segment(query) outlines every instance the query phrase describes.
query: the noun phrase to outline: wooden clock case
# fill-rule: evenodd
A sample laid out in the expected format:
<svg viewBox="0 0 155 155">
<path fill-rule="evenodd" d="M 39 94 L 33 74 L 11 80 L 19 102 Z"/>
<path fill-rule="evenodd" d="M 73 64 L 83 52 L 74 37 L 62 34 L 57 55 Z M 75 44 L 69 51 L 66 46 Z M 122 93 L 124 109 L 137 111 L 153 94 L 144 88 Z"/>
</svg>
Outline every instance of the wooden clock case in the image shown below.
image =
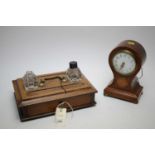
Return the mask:
<svg viewBox="0 0 155 155">
<path fill-rule="evenodd" d="M 117 98 L 131 102 L 136 103 L 138 103 L 140 97 L 142 93 L 143 88 L 139 83 L 138 79 L 136 76 L 137 74 L 140 70 L 145 61 L 146 57 L 146 53 L 145 50 L 142 45 L 135 41 L 130 40 L 126 40 L 122 42 L 121 42 L 117 47 L 113 49 L 109 56 L 109 64 L 112 70 L 114 77 L 113 81 L 104 89 L 104 94 L 105 96 L 109 96 Z M 136 67 L 134 71 L 134 72 L 129 75 L 122 75 L 116 72 L 114 68 L 112 63 L 112 59 L 116 53 L 117 54 L 120 50 L 126 50 L 130 51 L 135 59 L 136 63 Z"/>
</svg>

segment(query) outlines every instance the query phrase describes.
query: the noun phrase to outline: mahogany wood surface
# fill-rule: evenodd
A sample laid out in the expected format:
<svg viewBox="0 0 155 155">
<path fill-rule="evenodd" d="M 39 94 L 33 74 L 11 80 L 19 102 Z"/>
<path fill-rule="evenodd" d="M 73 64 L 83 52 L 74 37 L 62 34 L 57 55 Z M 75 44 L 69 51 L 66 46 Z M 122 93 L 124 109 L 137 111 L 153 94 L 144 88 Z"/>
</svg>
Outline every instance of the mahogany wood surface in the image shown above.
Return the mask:
<svg viewBox="0 0 155 155">
<path fill-rule="evenodd" d="M 64 82 L 60 81 L 60 79 L 56 78 L 54 80 L 54 77 L 62 77 L 66 76 L 65 72 L 59 72 L 59 73 L 40 75 L 38 77 L 39 79 L 43 79 L 45 80 L 45 84 L 44 86 L 32 91 L 26 91 L 24 85 L 22 77 L 16 80 L 13 80 L 14 92 L 17 105 L 21 121 L 24 121 L 54 114 L 56 109 L 57 105 L 65 101 L 69 102 L 73 108 L 75 110 L 92 106 L 96 105 L 95 104 L 95 93 L 97 93 L 97 91 L 94 87 L 86 78 L 82 73 L 82 76 L 80 82 L 76 83 L 72 83 L 68 80 Z M 69 112 L 69 107 L 68 110 Z"/>
<path fill-rule="evenodd" d="M 121 42 L 117 47 L 112 50 L 109 56 L 109 64 L 112 70 L 114 77 L 112 81 L 104 90 L 104 95 L 113 97 L 117 98 L 131 102 L 136 103 L 138 103 L 139 99 L 142 94 L 143 87 L 141 86 L 140 85 L 137 77 L 136 76 L 137 74 L 140 70 L 146 59 L 146 54 L 145 50 L 142 45 L 135 41 L 128 40 L 124 40 L 126 41 Z M 114 66 L 113 68 L 112 60 L 115 54 L 116 54 L 122 50 L 129 50 L 133 55 L 135 59 L 136 63 L 136 67 L 134 71 L 131 75 L 122 75 L 115 71 Z M 129 44 L 129 42 L 133 43 L 134 44 Z"/>
</svg>

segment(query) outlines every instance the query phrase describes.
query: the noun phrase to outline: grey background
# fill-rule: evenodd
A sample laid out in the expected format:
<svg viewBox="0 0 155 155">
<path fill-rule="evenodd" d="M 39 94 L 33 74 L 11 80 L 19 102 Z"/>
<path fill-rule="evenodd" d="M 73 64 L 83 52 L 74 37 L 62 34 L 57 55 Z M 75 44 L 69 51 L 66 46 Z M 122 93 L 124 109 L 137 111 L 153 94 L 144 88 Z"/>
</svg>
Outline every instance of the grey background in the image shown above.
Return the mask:
<svg viewBox="0 0 155 155">
<path fill-rule="evenodd" d="M 154 49 L 155 43 L 155 27 L 0 27 L 0 104 L 0 128 L 155 128 L 155 72 L 155 53 Z M 72 60 L 77 60 L 80 68 L 85 75 L 98 90 L 98 94 L 96 94 L 96 99 L 97 105 L 94 107 L 81 110 L 74 112 L 74 117 L 70 120 L 70 114 L 68 114 L 68 120 L 65 125 L 55 124 L 53 116 L 43 118 L 21 123 L 18 114 L 13 93 L 13 87 L 11 81 L 24 75 L 27 70 L 31 70 L 38 74 L 49 73 L 66 70 L 68 67 L 68 62 Z M 139 104 L 136 105 L 125 101 L 103 96 L 103 90 L 113 77 L 112 73 L 108 64 L 108 56 L 111 50 L 120 42 L 127 39 L 131 39 L 136 40 L 142 44 L 145 48 L 147 53 L 147 60 L 143 67 L 144 77 L 139 81 L 144 87 L 144 93 L 141 98 Z"/>
</svg>

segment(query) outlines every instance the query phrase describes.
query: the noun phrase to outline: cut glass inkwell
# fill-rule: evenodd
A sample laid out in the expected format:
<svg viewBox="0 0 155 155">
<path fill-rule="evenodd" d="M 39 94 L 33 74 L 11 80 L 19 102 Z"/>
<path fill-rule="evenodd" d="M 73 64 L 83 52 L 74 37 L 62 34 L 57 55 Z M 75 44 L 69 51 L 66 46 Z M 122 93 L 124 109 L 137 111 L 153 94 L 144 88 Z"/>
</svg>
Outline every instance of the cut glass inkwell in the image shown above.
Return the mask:
<svg viewBox="0 0 155 155">
<path fill-rule="evenodd" d="M 81 73 L 80 69 L 79 69 L 76 61 L 72 61 L 69 63 L 69 67 L 66 73 L 69 80 L 74 83 L 75 82 L 79 82 L 81 77 Z"/>
<path fill-rule="evenodd" d="M 23 78 L 24 84 L 26 91 L 31 91 L 37 89 L 39 86 L 39 80 L 35 74 L 31 71 L 27 71 Z"/>
</svg>

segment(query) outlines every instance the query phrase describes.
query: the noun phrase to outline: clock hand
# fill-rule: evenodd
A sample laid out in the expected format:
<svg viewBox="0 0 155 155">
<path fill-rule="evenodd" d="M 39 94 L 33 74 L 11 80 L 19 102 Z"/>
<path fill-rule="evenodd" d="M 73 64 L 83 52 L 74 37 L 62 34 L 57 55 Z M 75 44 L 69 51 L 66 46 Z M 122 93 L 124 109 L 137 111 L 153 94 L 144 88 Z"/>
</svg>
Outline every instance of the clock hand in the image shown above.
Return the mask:
<svg viewBox="0 0 155 155">
<path fill-rule="evenodd" d="M 122 70 L 124 68 L 125 64 L 125 62 L 122 62 L 121 67 L 120 65 L 120 70 Z"/>
</svg>

